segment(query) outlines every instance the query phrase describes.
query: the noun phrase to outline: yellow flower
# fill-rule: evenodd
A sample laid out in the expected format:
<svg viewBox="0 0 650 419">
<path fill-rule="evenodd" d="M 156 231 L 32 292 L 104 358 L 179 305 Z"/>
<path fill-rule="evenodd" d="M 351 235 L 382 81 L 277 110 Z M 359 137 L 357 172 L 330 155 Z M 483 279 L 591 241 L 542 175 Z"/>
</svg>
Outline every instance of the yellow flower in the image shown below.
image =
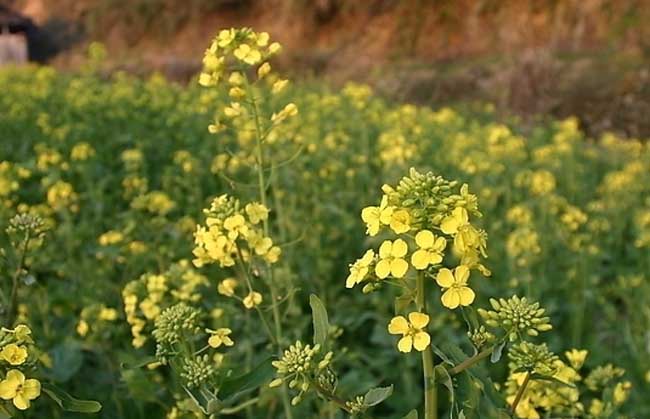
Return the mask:
<svg viewBox="0 0 650 419">
<path fill-rule="evenodd" d="M 240 60 L 250 65 L 253 65 L 261 61 L 262 57 L 260 52 L 256 49 L 252 48 L 247 44 L 241 44 L 234 52 L 235 57 Z"/>
<path fill-rule="evenodd" d="M 99 313 L 98 317 L 100 320 L 107 321 L 113 321 L 117 319 L 118 315 L 117 309 L 102 307 Z"/>
<path fill-rule="evenodd" d="M 83 319 L 79 321 L 79 322 L 76 329 L 77 333 L 82 337 L 86 336 L 89 330 L 89 326 L 87 322 Z"/>
<path fill-rule="evenodd" d="M 445 290 L 441 298 L 442 305 L 450 309 L 454 309 L 460 306 L 469 306 L 475 300 L 475 294 L 472 289 L 466 286 L 470 275 L 470 271 L 468 267 L 464 265 L 459 265 L 453 272 L 446 268 L 440 270 L 436 278 L 437 283 Z"/>
<path fill-rule="evenodd" d="M 375 268 L 375 272 L 379 278 L 383 279 L 390 275 L 396 278 L 402 278 L 406 273 L 408 269 L 408 264 L 404 258 L 408 251 L 408 247 L 405 241 L 401 239 L 398 239 L 394 241 L 387 240 L 383 242 L 379 249 L 379 257 L 380 259 Z"/>
<path fill-rule="evenodd" d="M 245 211 L 249 218 L 250 222 L 254 225 L 258 224 L 260 221 L 264 221 L 268 219 L 269 209 L 263 205 L 258 203 L 250 203 L 245 206 Z"/>
<path fill-rule="evenodd" d="M 281 254 L 281 248 L 277 246 L 273 246 L 264 256 L 264 259 L 270 264 L 272 264 L 277 263 Z"/>
<path fill-rule="evenodd" d="M 407 210 L 400 210 L 394 211 L 391 215 L 390 224 L 390 228 L 397 234 L 407 233 L 410 229 L 410 215 Z"/>
<path fill-rule="evenodd" d="M 5 379 L 0 382 L 0 398 L 7 400 L 12 400 L 15 407 L 20 410 L 27 410 L 30 406 L 30 401 L 39 397 L 41 390 L 41 386 L 39 381 L 35 379 L 26 379 L 23 373 L 18 370 L 13 369 L 8 372 Z"/>
<path fill-rule="evenodd" d="M 271 69 L 270 63 L 266 62 L 259 67 L 257 71 L 258 77 L 260 79 L 264 78 L 264 77 L 270 73 Z"/>
<path fill-rule="evenodd" d="M 280 44 L 278 42 L 274 42 L 269 46 L 268 50 L 269 54 L 275 54 L 279 52 L 282 48 Z"/>
<path fill-rule="evenodd" d="M 278 124 L 287 118 L 292 117 L 298 114 L 298 110 L 297 106 L 293 103 L 289 103 L 278 113 L 274 113 L 271 118 L 271 120 L 274 124 Z"/>
<path fill-rule="evenodd" d="M 572 350 L 565 352 L 565 356 L 571 365 L 573 369 L 579 370 L 583 365 L 588 354 L 587 350 L 572 349 Z"/>
<path fill-rule="evenodd" d="M 414 346 L 417 351 L 423 351 L 430 345 L 430 336 L 427 332 L 423 330 L 429 323 L 429 315 L 417 312 L 411 312 L 408 316 L 408 320 L 402 316 L 397 316 L 392 319 L 388 326 L 388 330 L 390 334 L 400 334 L 404 336 L 398 341 L 398 351 L 406 353 L 410 352 Z"/>
<path fill-rule="evenodd" d="M 13 343 L 12 343 L 5 346 L 0 353 L 0 358 L 12 365 L 20 365 L 24 363 L 27 359 L 28 355 L 26 348 L 22 346 L 19 346 Z"/>
<path fill-rule="evenodd" d="M 390 224 L 394 207 L 388 205 L 388 197 L 384 195 L 382 199 L 379 207 L 371 206 L 363 209 L 361 215 L 362 220 L 367 224 L 367 234 L 374 236 L 378 233 L 382 224 L 386 225 Z"/>
<path fill-rule="evenodd" d="M 217 37 L 217 42 L 218 46 L 223 48 L 227 46 L 234 40 L 235 36 L 235 30 L 231 28 L 232 29 L 225 29 L 220 31 Z"/>
<path fill-rule="evenodd" d="M 232 102 L 229 106 L 224 108 L 224 115 L 229 118 L 233 118 L 241 115 L 244 111 L 240 103 L 236 102 Z"/>
<path fill-rule="evenodd" d="M 346 280 L 346 288 L 353 288 L 357 284 L 364 280 L 368 272 L 370 264 L 373 262 L 375 255 L 374 251 L 371 249 L 366 251 L 362 258 L 358 259 L 354 264 L 350 265 L 350 272 Z"/>
<path fill-rule="evenodd" d="M 281 79 L 274 82 L 271 89 L 273 95 L 279 93 L 284 90 L 286 86 L 287 86 L 289 81 L 285 79 Z"/>
<path fill-rule="evenodd" d="M 456 207 L 452 212 L 452 214 L 444 218 L 441 223 L 440 227 L 444 234 L 454 235 L 457 234 L 460 228 L 468 224 L 469 224 L 469 217 L 466 209 L 462 207 Z"/>
<path fill-rule="evenodd" d="M 33 343 L 33 341 L 30 335 L 32 334 L 31 330 L 28 326 L 21 324 L 17 326 L 16 326 L 13 332 L 14 332 L 15 338 L 17 339 L 18 343 L 24 342 L 29 343 Z"/>
<path fill-rule="evenodd" d="M 269 33 L 265 32 L 261 32 L 256 35 L 256 42 L 257 46 L 262 47 L 263 47 L 267 46 L 270 39 Z"/>
<path fill-rule="evenodd" d="M 429 265 L 438 264 L 443 260 L 443 252 L 446 246 L 446 240 L 442 237 L 436 237 L 430 230 L 422 230 L 416 234 L 415 240 L 420 249 L 413 253 L 411 260 L 412 265 L 417 269 L 420 270 L 426 269 Z"/>
<path fill-rule="evenodd" d="M 269 252 L 273 245 L 272 239 L 268 237 L 264 237 L 261 233 L 255 232 L 251 232 L 247 237 L 247 241 L 251 249 L 253 249 L 258 256 L 263 256 Z"/>
<path fill-rule="evenodd" d="M 224 228 L 228 231 L 228 237 L 230 240 L 234 240 L 241 234 L 245 236 L 248 232 L 248 228 L 246 225 L 245 218 L 240 214 L 235 214 L 230 216 L 225 219 L 223 224 Z"/>
<path fill-rule="evenodd" d="M 263 298 L 262 295 L 258 292 L 252 291 L 243 299 L 243 304 L 247 309 L 251 309 L 262 303 Z"/>
<path fill-rule="evenodd" d="M 590 414 L 596 417 L 598 417 L 603 413 L 604 409 L 604 404 L 601 400 L 597 399 L 593 399 L 590 406 L 589 411 Z"/>
<path fill-rule="evenodd" d="M 622 404 L 628 399 L 632 386 L 631 382 L 627 381 L 623 382 L 617 383 L 614 389 L 613 394 L 613 400 L 616 405 Z"/>
<path fill-rule="evenodd" d="M 229 297 L 231 297 L 235 294 L 235 290 L 238 285 L 238 281 L 233 278 L 226 278 L 218 284 L 217 290 L 219 294 Z"/>
<path fill-rule="evenodd" d="M 212 334 L 208 340 L 209 346 L 213 348 L 219 348 L 222 344 L 226 346 L 233 346 L 234 342 L 229 336 L 232 332 L 232 330 L 228 328 L 220 328 L 216 330 L 206 329 L 207 333 Z"/>
</svg>

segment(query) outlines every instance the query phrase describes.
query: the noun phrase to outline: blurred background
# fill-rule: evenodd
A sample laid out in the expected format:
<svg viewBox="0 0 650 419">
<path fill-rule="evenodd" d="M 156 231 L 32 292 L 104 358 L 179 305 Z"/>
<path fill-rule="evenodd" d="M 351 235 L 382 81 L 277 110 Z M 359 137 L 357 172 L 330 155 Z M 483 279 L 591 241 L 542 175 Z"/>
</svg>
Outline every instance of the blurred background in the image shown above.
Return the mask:
<svg viewBox="0 0 650 419">
<path fill-rule="evenodd" d="M 138 74 L 160 72 L 173 80 L 186 81 L 198 72 L 201 54 L 218 28 L 247 26 L 266 31 L 286 47 L 281 65 L 294 76 L 327 78 L 335 87 L 350 79 L 371 84 L 382 95 L 404 101 L 434 105 L 474 100 L 493 102 L 499 111 L 518 114 L 525 120 L 540 113 L 560 117 L 576 115 L 589 135 L 598 135 L 606 130 L 633 137 L 650 137 L 650 69 L 650 1 L 640 0 L 259 0 L 0 0 L 0 24 L 5 32 L 26 34 L 30 59 L 49 62 L 57 68 L 75 70 L 83 61 L 88 42 L 99 41 L 107 47 L 106 71 L 123 70 Z"/>
</svg>

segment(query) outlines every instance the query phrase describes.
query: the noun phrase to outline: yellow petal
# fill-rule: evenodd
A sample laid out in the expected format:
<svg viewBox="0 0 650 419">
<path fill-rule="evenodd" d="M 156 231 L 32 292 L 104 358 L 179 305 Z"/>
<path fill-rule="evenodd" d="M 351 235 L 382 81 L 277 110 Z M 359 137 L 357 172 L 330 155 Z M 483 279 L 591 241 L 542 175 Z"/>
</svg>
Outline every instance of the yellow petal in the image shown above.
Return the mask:
<svg viewBox="0 0 650 419">
<path fill-rule="evenodd" d="M 402 239 L 398 239 L 393 242 L 391 252 L 392 257 L 400 258 L 404 256 L 405 256 L 408 251 L 408 247 L 406 242 Z"/>
<path fill-rule="evenodd" d="M 18 409 L 21 410 L 25 410 L 29 408 L 30 407 L 30 403 L 28 399 L 21 394 L 17 394 L 15 398 L 14 396 L 13 402 L 14 406 Z"/>
<path fill-rule="evenodd" d="M 459 225 L 457 220 L 452 216 L 449 216 L 444 219 L 443 220 L 440 226 L 441 230 L 446 234 L 454 234 L 457 232 Z"/>
<path fill-rule="evenodd" d="M 405 336 L 399 340 L 398 345 L 398 349 L 400 352 L 407 353 L 411 351 L 412 350 L 413 342 L 413 338 L 410 336 Z"/>
<path fill-rule="evenodd" d="M 460 300 L 460 305 L 464 306 L 468 306 L 472 304 L 475 298 L 475 294 L 473 290 L 471 288 L 467 287 L 462 287 L 457 290 Z"/>
<path fill-rule="evenodd" d="M 25 381 L 23 386 L 22 393 L 26 399 L 32 400 L 40 396 L 41 390 L 41 385 L 39 381 L 34 379 L 29 379 Z"/>
<path fill-rule="evenodd" d="M 346 288 L 353 288 L 357 283 L 357 276 L 351 273 L 350 273 L 347 278 L 346 281 Z"/>
<path fill-rule="evenodd" d="M 441 287 L 448 288 L 452 286 L 454 282 L 454 278 L 453 274 L 450 270 L 446 268 L 442 268 L 438 273 L 436 279 L 436 281 Z"/>
<path fill-rule="evenodd" d="M 438 237 L 432 247 L 432 250 L 439 252 L 442 252 L 446 247 L 446 239 L 443 237 Z"/>
<path fill-rule="evenodd" d="M 391 269 L 391 262 L 388 260 L 383 259 L 385 260 L 380 260 L 375 267 L 375 272 L 378 278 L 383 279 L 387 277 L 390 273 Z"/>
<path fill-rule="evenodd" d="M 468 267 L 465 265 L 460 265 L 455 269 L 454 274 L 456 281 L 457 284 L 462 285 L 466 284 L 468 280 L 470 275 L 470 271 Z"/>
<path fill-rule="evenodd" d="M 437 264 L 443 261 L 443 256 L 439 253 L 432 252 L 428 252 L 429 264 Z"/>
<path fill-rule="evenodd" d="M 413 326 L 414 327 L 418 329 L 422 329 L 428 325 L 430 319 L 428 315 L 424 313 L 416 312 L 411 312 L 408 316 L 409 321 Z"/>
<path fill-rule="evenodd" d="M 466 209 L 462 207 L 457 207 L 459 208 L 455 208 L 452 214 L 458 221 L 460 226 L 464 225 L 468 223 L 468 214 Z"/>
<path fill-rule="evenodd" d="M 380 258 L 384 259 L 390 257 L 391 255 L 393 245 L 391 241 L 389 240 L 385 240 L 381 245 L 379 249 L 379 254 Z"/>
<path fill-rule="evenodd" d="M 362 210 L 361 215 L 362 220 L 367 223 L 370 223 L 374 221 L 378 220 L 379 212 L 378 208 L 376 207 L 367 207 Z"/>
<path fill-rule="evenodd" d="M 441 301 L 444 306 L 450 309 L 454 309 L 458 307 L 460 303 L 460 297 L 455 289 L 449 289 L 441 296 Z"/>
<path fill-rule="evenodd" d="M 401 316 L 395 316 L 391 321 L 388 326 L 388 330 L 390 334 L 406 334 L 409 329 L 409 325 L 405 317 Z"/>
<path fill-rule="evenodd" d="M 418 232 L 415 238 L 416 243 L 420 248 L 427 249 L 433 246 L 434 240 L 434 235 L 431 231 L 427 230 L 423 230 L 419 232 Z"/>
<path fill-rule="evenodd" d="M 419 270 L 422 270 L 427 268 L 429 264 L 429 253 L 425 250 L 418 250 L 414 252 L 411 258 L 411 262 L 414 267 Z"/>
<path fill-rule="evenodd" d="M 19 384 L 12 381 L 7 380 L 3 380 L 0 384 L 0 398 L 7 400 L 13 399 L 15 397 L 17 388 L 18 388 Z"/>
<path fill-rule="evenodd" d="M 431 340 L 429 334 L 425 332 L 420 332 L 416 334 L 415 335 L 413 339 L 413 345 L 417 351 L 424 351 L 429 345 Z"/>
<path fill-rule="evenodd" d="M 404 276 L 408 270 L 409 265 L 408 264 L 404 259 L 393 259 L 391 263 L 390 264 L 390 270 L 392 275 L 396 278 L 400 278 L 404 277 Z"/>
</svg>

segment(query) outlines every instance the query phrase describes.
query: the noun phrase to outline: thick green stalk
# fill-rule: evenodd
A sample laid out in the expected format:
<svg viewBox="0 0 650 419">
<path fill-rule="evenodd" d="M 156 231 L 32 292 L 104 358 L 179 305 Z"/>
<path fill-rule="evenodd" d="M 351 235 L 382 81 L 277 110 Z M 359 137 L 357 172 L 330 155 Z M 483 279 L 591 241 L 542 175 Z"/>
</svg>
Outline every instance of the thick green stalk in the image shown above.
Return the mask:
<svg viewBox="0 0 650 419">
<path fill-rule="evenodd" d="M 255 125 L 256 149 L 256 155 L 259 193 L 261 204 L 268 208 L 266 190 L 266 184 L 264 172 L 263 135 L 257 103 L 253 95 L 253 91 L 247 79 L 247 94 L 251 101 Z M 271 296 L 271 300 L 273 318 L 275 329 L 276 341 L 278 345 L 278 354 L 282 356 L 282 329 L 281 318 L 278 303 L 278 297 L 273 270 L 273 268 L 269 263 L 268 267 L 269 277 L 269 285 Z M 283 405 L 286 419 L 293 419 L 286 383 L 281 386 Z M 269 234 L 268 220 L 263 220 L 263 226 L 264 234 L 267 238 Z"/>
<path fill-rule="evenodd" d="M 437 403 L 436 380 L 433 359 L 431 350 L 428 348 L 422 352 L 422 358 L 424 385 L 424 419 L 437 419 Z M 416 302 L 418 310 L 423 313 L 426 313 L 425 284 L 425 280 L 423 272 L 418 272 L 417 281 L 417 289 Z"/>
</svg>

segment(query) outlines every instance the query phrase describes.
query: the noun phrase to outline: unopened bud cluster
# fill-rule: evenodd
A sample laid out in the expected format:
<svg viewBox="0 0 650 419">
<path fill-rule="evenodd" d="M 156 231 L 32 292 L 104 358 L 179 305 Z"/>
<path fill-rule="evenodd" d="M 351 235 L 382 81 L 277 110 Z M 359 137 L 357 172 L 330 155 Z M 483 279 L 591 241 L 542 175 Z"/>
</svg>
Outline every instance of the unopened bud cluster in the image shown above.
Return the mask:
<svg viewBox="0 0 650 419">
<path fill-rule="evenodd" d="M 217 373 L 214 363 L 206 353 L 205 355 L 196 357 L 192 359 L 188 359 L 184 360 L 181 373 L 179 374 L 189 388 L 196 388 L 206 384 L 210 384 L 216 377 Z"/>
<path fill-rule="evenodd" d="M 164 310 L 156 320 L 153 335 L 157 342 L 162 345 L 168 345 L 170 346 L 183 340 L 183 336 L 193 336 L 200 332 L 199 322 L 200 312 L 198 309 L 191 307 L 184 303 L 179 303 Z"/>
<path fill-rule="evenodd" d="M 323 390 L 332 392 L 336 384 L 336 378 L 333 372 L 328 368 L 333 357 L 333 352 L 328 352 L 323 356 L 320 355 L 321 346 L 317 344 L 312 347 L 310 344 L 304 345 L 300 340 L 286 350 L 280 360 L 273 361 L 272 365 L 276 368 L 278 377 L 270 383 L 270 387 L 276 387 L 287 381 L 290 388 L 298 390 L 299 394 L 292 398 L 291 404 L 296 405 L 301 402 L 307 392 L 316 384 Z"/>
<path fill-rule="evenodd" d="M 526 297 L 514 296 L 506 300 L 502 298 L 498 300 L 494 299 L 490 299 L 490 303 L 494 310 L 489 310 L 479 309 L 478 312 L 488 326 L 504 329 L 508 335 L 509 341 L 515 341 L 520 338 L 523 333 L 529 336 L 538 336 L 539 332 L 543 332 L 551 330 L 553 326 L 549 323 L 550 318 L 544 315 L 546 310 L 541 308 L 538 302 L 530 303 Z"/>
<path fill-rule="evenodd" d="M 534 344 L 526 341 L 522 341 L 513 346 L 509 351 L 508 356 L 511 362 L 510 369 L 514 371 L 520 371 L 535 372 L 542 375 L 551 376 L 557 371 L 556 363 L 559 359 L 557 355 L 550 351 L 545 343 L 541 344 Z"/>
</svg>

